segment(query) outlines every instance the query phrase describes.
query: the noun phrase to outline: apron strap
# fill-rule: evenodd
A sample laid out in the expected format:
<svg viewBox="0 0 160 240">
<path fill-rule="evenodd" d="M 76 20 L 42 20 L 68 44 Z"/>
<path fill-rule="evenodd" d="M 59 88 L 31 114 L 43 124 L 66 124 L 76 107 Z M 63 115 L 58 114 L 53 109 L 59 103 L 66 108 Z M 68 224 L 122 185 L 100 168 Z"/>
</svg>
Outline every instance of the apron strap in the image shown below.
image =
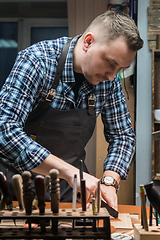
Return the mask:
<svg viewBox="0 0 160 240">
<path fill-rule="evenodd" d="M 95 112 L 95 103 L 96 101 L 95 90 L 94 88 L 90 95 L 88 99 L 88 113 L 89 115 L 93 115 Z"/>
<path fill-rule="evenodd" d="M 63 49 L 59 59 L 58 65 L 56 71 L 56 72 L 52 86 L 52 87 L 49 91 L 47 95 L 46 100 L 47 101 L 51 102 L 53 99 L 55 95 L 56 89 L 59 83 L 59 80 L 63 71 L 64 66 L 67 55 L 71 41 L 73 40 L 71 39 L 69 40 L 68 40 Z"/>
<path fill-rule="evenodd" d="M 73 39 L 69 39 L 63 48 L 63 49 L 60 56 L 58 64 L 56 71 L 56 72 L 52 86 L 47 95 L 45 100 L 38 105 L 29 115 L 27 120 L 28 122 L 33 120 L 33 119 L 38 117 L 41 113 L 41 111 L 44 111 L 49 108 L 49 106 L 51 102 L 54 98 L 57 86 L 58 86 L 59 80 L 61 76 L 65 62 L 66 58 L 69 48 L 70 44 L 72 40 Z M 36 139 L 31 138 L 34 140 Z"/>
</svg>

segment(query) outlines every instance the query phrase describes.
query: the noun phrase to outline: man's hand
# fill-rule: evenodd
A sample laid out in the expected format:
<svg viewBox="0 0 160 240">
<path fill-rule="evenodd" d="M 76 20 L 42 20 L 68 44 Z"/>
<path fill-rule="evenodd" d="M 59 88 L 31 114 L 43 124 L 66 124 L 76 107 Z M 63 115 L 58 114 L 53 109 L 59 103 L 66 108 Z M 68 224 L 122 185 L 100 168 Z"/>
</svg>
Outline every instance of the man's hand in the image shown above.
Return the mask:
<svg viewBox="0 0 160 240">
<path fill-rule="evenodd" d="M 85 183 L 86 187 L 86 203 L 92 202 L 90 201 L 92 200 L 91 197 L 93 193 L 95 197 L 96 195 L 96 194 L 98 183 L 98 178 L 95 177 L 85 172 L 83 172 L 83 180 L 84 178 L 86 185 Z M 80 184 L 80 178 L 78 173 L 77 178 L 77 191 L 79 192 L 81 191 Z M 73 184 L 71 180 L 69 183 L 71 186 L 71 188 Z"/>
<path fill-rule="evenodd" d="M 101 199 L 102 199 L 107 202 L 107 204 L 113 208 L 118 211 L 118 203 L 116 191 L 115 187 L 111 186 L 107 186 L 104 184 L 100 184 L 100 193 Z M 92 199 L 91 198 L 92 192 L 96 198 L 97 193 L 98 181 L 98 179 L 93 176 L 88 174 L 84 172 L 83 173 L 83 177 L 86 181 L 86 200 L 87 202 L 91 202 Z"/>
<path fill-rule="evenodd" d="M 33 171 L 39 173 L 39 174 L 48 175 L 50 170 L 53 169 L 57 169 L 59 172 L 59 178 L 65 179 L 73 189 L 74 175 L 77 174 L 77 191 L 79 192 L 81 191 L 80 184 L 80 174 L 79 169 L 71 165 L 59 158 L 51 154 L 48 155 L 48 156 L 39 166 L 32 170 Z M 93 192 L 95 196 L 98 184 L 98 178 L 95 177 L 87 173 L 83 172 L 83 178 L 86 182 L 86 201 L 88 202 L 92 201 L 91 200 L 92 191 Z"/>
<path fill-rule="evenodd" d="M 48 155 L 48 156 L 39 166 L 32 170 L 32 171 L 36 172 L 40 174 L 47 175 L 51 169 L 57 169 L 59 172 L 59 178 L 65 179 L 70 185 L 73 189 L 73 185 L 74 175 L 77 174 L 77 191 L 80 192 L 80 182 L 79 169 L 78 169 L 64 161 L 55 156 L 51 154 Z M 101 192 L 101 196 L 108 204 L 109 205 L 117 210 L 117 197 L 115 188 L 111 186 L 107 186 L 103 184 L 101 184 L 100 188 Z M 87 202 L 91 202 L 91 198 L 92 192 L 96 197 L 98 182 L 99 179 L 87 173 L 83 172 L 83 177 L 86 181 L 86 200 Z M 107 170 L 103 173 L 106 175 L 111 176 L 116 179 L 119 184 L 120 179 L 120 175 L 115 172 Z"/>
<path fill-rule="evenodd" d="M 101 184 L 101 195 L 102 199 L 103 199 L 107 202 L 109 206 L 113 208 L 117 211 L 118 211 L 118 201 L 115 187 L 111 186 L 107 186 L 103 184 Z"/>
<path fill-rule="evenodd" d="M 107 202 L 109 206 L 114 208 L 116 211 L 118 208 L 118 201 L 117 197 L 116 190 L 115 186 L 108 186 L 104 184 L 101 184 L 101 197 Z M 114 178 L 117 182 L 119 184 L 121 176 L 120 178 L 120 175 L 118 173 L 110 170 L 106 170 L 103 174 L 103 176 L 110 176 Z"/>
</svg>

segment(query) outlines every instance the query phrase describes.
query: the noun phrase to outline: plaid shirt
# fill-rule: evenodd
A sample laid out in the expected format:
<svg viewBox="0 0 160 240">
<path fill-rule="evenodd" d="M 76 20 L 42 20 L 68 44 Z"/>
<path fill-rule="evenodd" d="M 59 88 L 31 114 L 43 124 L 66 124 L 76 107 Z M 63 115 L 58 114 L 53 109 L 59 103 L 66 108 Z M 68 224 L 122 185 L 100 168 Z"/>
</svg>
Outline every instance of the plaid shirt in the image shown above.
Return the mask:
<svg viewBox="0 0 160 240">
<path fill-rule="evenodd" d="M 12 70 L 1 90 L 0 95 L 0 158 L 10 163 L 20 171 L 31 170 L 39 165 L 50 153 L 50 152 L 27 136 L 23 129 L 29 113 L 41 102 L 43 101 L 52 85 L 59 58 L 64 45 L 68 40 L 67 36 L 59 39 L 39 42 L 20 52 L 18 55 Z M 131 119 L 122 90 L 118 75 L 115 78 L 113 82 L 108 80 L 101 82 L 95 87 L 85 80 L 79 90 L 78 97 L 75 102 L 74 94 L 72 87 L 75 82 L 72 59 L 74 46 L 79 35 L 73 39 L 73 40 L 70 46 L 61 78 L 56 91 L 56 95 L 52 103 L 53 108 L 60 110 L 67 110 L 77 108 L 87 108 L 88 97 L 91 91 L 95 88 L 96 100 L 96 104 L 95 108 L 97 117 L 101 113 L 102 120 L 104 125 L 104 133 L 106 140 L 109 144 L 107 157 L 104 162 L 104 170 L 111 170 L 120 174 L 122 179 L 126 179 L 127 177 L 135 147 L 135 136 L 131 124 Z"/>
</svg>

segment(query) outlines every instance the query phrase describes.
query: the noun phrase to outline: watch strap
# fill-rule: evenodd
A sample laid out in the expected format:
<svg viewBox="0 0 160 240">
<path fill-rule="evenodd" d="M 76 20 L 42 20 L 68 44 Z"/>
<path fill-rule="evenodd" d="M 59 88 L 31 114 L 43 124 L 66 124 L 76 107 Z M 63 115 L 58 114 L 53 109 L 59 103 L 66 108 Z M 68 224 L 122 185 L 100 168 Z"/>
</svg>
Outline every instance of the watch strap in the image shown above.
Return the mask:
<svg viewBox="0 0 160 240">
<path fill-rule="evenodd" d="M 106 185 L 107 186 L 111 186 L 115 187 L 116 191 L 117 193 L 118 191 L 120 186 L 117 181 L 118 180 L 114 179 L 112 176 L 106 175 L 108 176 L 104 175 L 101 179 L 101 183 Z M 113 178 L 113 183 L 109 183 L 107 184 L 104 180 L 105 177 L 109 177 Z"/>
</svg>

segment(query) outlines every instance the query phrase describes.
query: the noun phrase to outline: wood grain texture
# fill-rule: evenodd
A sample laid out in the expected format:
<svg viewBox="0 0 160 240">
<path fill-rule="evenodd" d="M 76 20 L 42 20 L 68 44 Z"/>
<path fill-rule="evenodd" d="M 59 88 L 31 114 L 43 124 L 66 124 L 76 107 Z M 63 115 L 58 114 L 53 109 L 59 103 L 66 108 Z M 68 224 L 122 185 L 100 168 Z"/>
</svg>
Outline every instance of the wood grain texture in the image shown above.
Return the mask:
<svg viewBox="0 0 160 240">
<path fill-rule="evenodd" d="M 135 224 L 134 227 L 134 236 L 135 240 L 150 240 L 154 239 L 155 240 L 159 240 L 160 238 L 160 231 L 159 227 L 154 226 L 150 226 L 149 229 L 149 231 L 144 231 L 146 230 L 142 229 L 142 226 L 138 224 Z"/>
</svg>

